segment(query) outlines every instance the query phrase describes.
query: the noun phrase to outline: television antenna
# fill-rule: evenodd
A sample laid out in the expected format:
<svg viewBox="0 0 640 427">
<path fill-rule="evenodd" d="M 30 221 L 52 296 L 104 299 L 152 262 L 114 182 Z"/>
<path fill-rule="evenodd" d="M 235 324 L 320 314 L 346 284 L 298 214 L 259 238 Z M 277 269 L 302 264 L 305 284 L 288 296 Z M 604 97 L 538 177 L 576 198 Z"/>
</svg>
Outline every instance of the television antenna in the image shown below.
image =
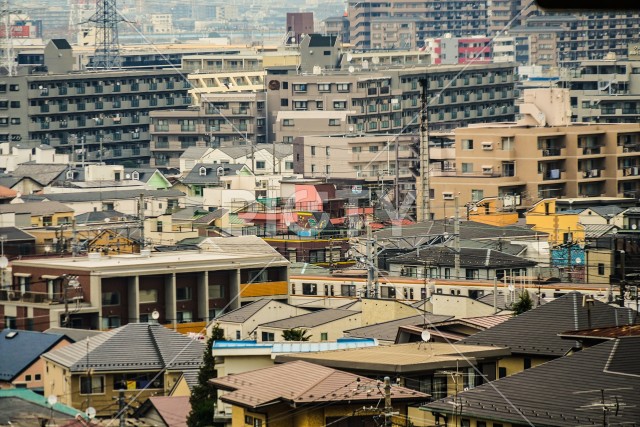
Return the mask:
<svg viewBox="0 0 640 427">
<path fill-rule="evenodd" d="M 581 391 L 574 392 L 574 394 L 579 394 L 600 393 L 601 397 L 600 401 L 579 407 L 577 410 L 582 411 L 597 410 L 601 410 L 603 415 L 603 426 L 609 426 L 608 419 L 612 416 L 617 417 L 621 408 L 628 408 L 635 407 L 635 405 L 627 405 L 624 403 L 619 401 L 619 396 L 613 395 L 607 400 L 605 396 L 605 392 L 612 392 L 624 390 L 633 390 L 633 387 L 620 387 L 622 388 L 600 389 Z"/>
</svg>

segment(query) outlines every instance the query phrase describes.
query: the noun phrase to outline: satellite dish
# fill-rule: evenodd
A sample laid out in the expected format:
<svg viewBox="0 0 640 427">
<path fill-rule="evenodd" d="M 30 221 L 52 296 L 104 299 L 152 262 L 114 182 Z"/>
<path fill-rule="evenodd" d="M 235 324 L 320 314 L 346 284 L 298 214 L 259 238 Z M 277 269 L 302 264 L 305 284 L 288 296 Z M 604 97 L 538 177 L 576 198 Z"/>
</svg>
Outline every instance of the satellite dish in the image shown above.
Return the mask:
<svg viewBox="0 0 640 427">
<path fill-rule="evenodd" d="M 152 319 L 154 320 L 158 320 L 160 316 L 160 313 L 156 310 L 154 310 L 151 314 Z"/>
<path fill-rule="evenodd" d="M 5 256 L 1 256 L 0 259 L 0 269 L 5 269 L 8 265 L 8 258 Z"/>
<path fill-rule="evenodd" d="M 421 339 L 425 342 L 429 342 L 431 338 L 431 333 L 427 330 L 423 330 L 421 334 Z"/>
<path fill-rule="evenodd" d="M 582 263 L 582 259 L 579 257 L 578 256 L 575 260 L 575 261 L 577 264 L 581 264 Z"/>
<path fill-rule="evenodd" d="M 89 419 L 91 419 L 95 418 L 96 414 L 96 409 L 93 407 L 88 407 L 85 412 L 85 413 Z"/>
<path fill-rule="evenodd" d="M 637 229 L 637 225 L 636 224 L 632 224 L 631 227 L 634 231 L 635 230 Z"/>
<path fill-rule="evenodd" d="M 347 62 L 351 62 L 353 58 L 352 54 L 348 53 L 350 54 L 347 54 L 346 59 Z"/>
<path fill-rule="evenodd" d="M 48 396 L 47 401 L 50 406 L 54 406 L 57 402 L 58 401 L 57 396 L 52 394 Z"/>
<path fill-rule="evenodd" d="M 515 286 L 513 284 L 509 284 L 508 286 L 508 290 L 511 292 L 514 292 L 515 290 Z"/>
<path fill-rule="evenodd" d="M 350 67 L 348 69 L 349 73 L 353 73 L 355 70 L 356 69 L 352 66 L 348 66 Z"/>
<path fill-rule="evenodd" d="M 131 178 L 131 174 L 126 174 L 125 177 L 126 179 L 130 179 Z"/>
<path fill-rule="evenodd" d="M 379 64 L 380 60 L 379 57 L 373 57 L 372 59 L 372 63 L 375 64 Z"/>
</svg>

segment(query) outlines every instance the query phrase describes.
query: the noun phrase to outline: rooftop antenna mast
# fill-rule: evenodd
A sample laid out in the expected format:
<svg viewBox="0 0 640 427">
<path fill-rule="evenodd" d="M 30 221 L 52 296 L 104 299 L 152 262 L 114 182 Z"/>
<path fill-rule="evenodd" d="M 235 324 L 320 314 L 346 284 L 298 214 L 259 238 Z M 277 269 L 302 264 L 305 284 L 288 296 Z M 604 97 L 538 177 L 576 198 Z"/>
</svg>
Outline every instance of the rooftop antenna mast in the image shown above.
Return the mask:
<svg viewBox="0 0 640 427">
<path fill-rule="evenodd" d="M 104 69 L 108 70 L 122 67 L 122 59 L 120 56 L 120 50 L 118 38 L 118 22 L 124 20 L 119 16 L 116 5 L 117 0 L 96 0 L 96 12 L 88 21 L 94 22 L 96 27 L 96 40 L 93 64 L 93 69 Z"/>
</svg>

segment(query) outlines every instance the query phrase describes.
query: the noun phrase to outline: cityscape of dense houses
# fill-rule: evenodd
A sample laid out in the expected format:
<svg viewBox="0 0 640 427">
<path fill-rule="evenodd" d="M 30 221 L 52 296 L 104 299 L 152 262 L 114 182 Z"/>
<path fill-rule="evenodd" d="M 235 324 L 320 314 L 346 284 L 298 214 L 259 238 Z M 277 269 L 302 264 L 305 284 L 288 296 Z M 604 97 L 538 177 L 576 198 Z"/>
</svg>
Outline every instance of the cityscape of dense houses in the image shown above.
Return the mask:
<svg viewBox="0 0 640 427">
<path fill-rule="evenodd" d="M 142 0 L 33 1 L 18 11 L 7 1 L 0 8 L 0 326 L 0 426 L 271 427 L 300 426 L 511 427 L 534 426 L 631 426 L 639 424 L 640 354 L 640 13 L 623 11 L 550 12 L 521 0 L 464 1 L 310 2 L 306 5 L 171 1 L 153 8 Z"/>
</svg>

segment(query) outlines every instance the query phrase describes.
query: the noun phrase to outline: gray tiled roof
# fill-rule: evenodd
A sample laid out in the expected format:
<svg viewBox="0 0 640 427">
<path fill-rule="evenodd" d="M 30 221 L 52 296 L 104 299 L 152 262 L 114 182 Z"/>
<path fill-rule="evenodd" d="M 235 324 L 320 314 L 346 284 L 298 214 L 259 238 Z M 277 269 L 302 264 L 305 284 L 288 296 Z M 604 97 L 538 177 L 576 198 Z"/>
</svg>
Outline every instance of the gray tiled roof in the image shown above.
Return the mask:
<svg viewBox="0 0 640 427">
<path fill-rule="evenodd" d="M 584 226 L 585 234 L 585 238 L 589 239 L 598 238 L 608 234 L 612 234 L 618 231 L 618 227 L 612 224 L 588 224 Z"/>
<path fill-rule="evenodd" d="M 282 159 L 293 154 L 293 144 L 276 143 L 278 144 L 274 144 L 275 150 L 275 157 L 278 159 Z M 266 148 L 269 152 L 273 152 L 273 148 Z"/>
<path fill-rule="evenodd" d="M 609 205 L 605 206 L 595 206 L 588 208 L 604 218 L 610 215 L 612 217 L 617 215 L 626 210 L 626 208 L 622 208 L 618 206 L 614 205 Z"/>
<path fill-rule="evenodd" d="M 209 164 L 197 163 L 182 181 L 185 184 L 218 184 L 220 181 L 220 177 L 218 174 L 218 168 L 224 168 L 224 175 L 234 175 L 246 166 L 242 165 L 234 165 L 226 164 L 222 165 L 218 164 Z M 200 168 L 204 167 L 206 171 L 204 175 L 200 175 Z"/>
<path fill-rule="evenodd" d="M 179 158 L 186 159 L 199 160 L 202 156 L 206 154 L 211 149 L 207 147 L 188 147 L 182 154 Z"/>
<path fill-rule="evenodd" d="M 69 166 L 65 164 L 41 164 L 25 163 L 17 166 L 15 170 L 10 174 L 15 177 L 28 177 L 44 185 L 47 185 L 54 181 L 64 173 Z"/>
<path fill-rule="evenodd" d="M 518 425 L 571 427 L 579 425 L 603 425 L 603 409 L 599 405 L 604 390 L 605 403 L 618 404 L 618 409 L 609 411 L 609 425 L 637 425 L 640 418 L 640 407 L 637 402 L 640 385 L 640 370 L 636 359 L 640 353 L 640 337 L 627 337 L 607 342 L 566 357 L 562 357 L 527 370 L 457 394 L 455 407 L 450 397 L 426 405 L 425 409 L 450 415 L 456 407 L 462 407 L 464 417 L 474 418 Z"/>
<path fill-rule="evenodd" d="M 209 225 L 213 221 L 222 218 L 225 214 L 229 212 L 229 210 L 224 208 L 219 208 L 214 211 L 207 214 L 193 221 L 193 224 L 196 225 L 200 224 L 203 225 Z"/>
<path fill-rule="evenodd" d="M 285 329 L 300 328 L 310 328 L 322 325 L 347 317 L 359 314 L 357 311 L 338 309 L 324 309 L 318 311 L 271 322 L 260 325 L 264 327 Z"/>
<path fill-rule="evenodd" d="M 218 148 L 218 149 L 227 155 L 231 158 L 235 159 L 246 156 L 251 154 L 251 146 L 230 146 L 226 147 L 222 146 Z"/>
<path fill-rule="evenodd" d="M 0 381 L 11 381 L 26 368 L 39 358 L 41 354 L 47 351 L 60 341 L 64 339 L 63 335 L 21 330 L 4 329 L 0 334 Z M 7 338 L 8 333 L 15 333 L 14 338 Z"/>
<path fill-rule="evenodd" d="M 89 339 L 88 347 L 85 340 L 45 354 L 45 358 L 61 365 L 73 372 L 79 372 L 86 371 L 88 367 L 96 371 L 126 371 L 162 369 L 181 370 L 198 369 L 202 362 L 204 347 L 203 343 L 171 330 L 159 324 L 139 323 L 130 323 L 124 326 Z"/>
<path fill-rule="evenodd" d="M 487 268 L 510 267 L 521 267 L 534 266 L 538 263 L 520 257 L 489 249 L 475 248 L 461 248 L 460 252 L 460 263 L 462 268 Z M 440 266 L 454 266 L 455 253 L 453 249 L 449 247 L 439 246 L 430 246 L 425 248 L 420 249 L 419 253 L 415 251 L 389 259 L 389 264 L 402 264 L 404 265 L 429 263 Z"/>
<path fill-rule="evenodd" d="M 589 308 L 582 305 L 582 295 L 578 292 L 572 292 L 510 319 L 498 325 L 465 338 L 459 343 L 505 347 L 509 347 L 514 354 L 534 354 L 546 356 L 563 356 L 576 346 L 576 342 L 560 338 L 558 334 L 566 331 L 582 329 L 635 324 L 635 310 L 613 306 L 597 301 Z"/>
<path fill-rule="evenodd" d="M 163 198 L 164 197 L 176 197 L 185 196 L 182 192 L 174 189 L 160 190 L 147 190 L 140 189 L 136 190 L 125 190 L 103 191 L 80 191 L 65 193 L 52 193 L 43 195 L 49 200 L 65 203 L 71 203 L 75 202 L 117 200 L 138 198 L 141 194 L 147 197 Z"/>
<path fill-rule="evenodd" d="M 344 331 L 347 336 L 353 338 L 375 338 L 381 341 L 388 341 L 392 342 L 396 339 L 398 328 L 402 326 L 423 325 L 425 321 L 425 315 L 421 314 L 408 317 L 352 329 Z M 442 315 L 435 315 L 427 312 L 426 319 L 427 324 L 437 323 L 451 319 L 454 316 Z"/>
<path fill-rule="evenodd" d="M 42 201 L 40 202 L 31 202 L 7 204 L 0 205 L 0 213 L 13 213 L 22 214 L 29 213 L 32 215 L 52 215 L 56 213 L 73 212 L 73 209 L 66 205 L 57 201 Z"/>
<path fill-rule="evenodd" d="M 35 241 L 35 237 L 28 233 L 16 227 L 0 227 L 0 235 L 6 236 L 7 241 L 31 241 L 31 240 Z"/>
<path fill-rule="evenodd" d="M 268 304 L 273 300 L 264 298 L 245 305 L 220 316 L 215 319 L 218 321 L 237 323 L 242 323 L 246 321 L 257 313 Z"/>
<path fill-rule="evenodd" d="M 134 217 L 115 210 L 102 210 L 100 211 L 92 211 L 88 212 L 75 216 L 76 223 L 80 225 L 82 224 L 99 223 L 104 223 L 106 219 L 113 220 L 113 219 L 120 220 L 120 218 L 126 218 L 133 221 Z"/>
<path fill-rule="evenodd" d="M 93 337 L 101 334 L 104 332 L 97 330 L 79 329 L 73 328 L 57 327 L 46 329 L 45 333 L 51 333 L 63 335 L 70 339 L 71 341 L 76 342 L 83 340 L 89 337 Z"/>
</svg>

